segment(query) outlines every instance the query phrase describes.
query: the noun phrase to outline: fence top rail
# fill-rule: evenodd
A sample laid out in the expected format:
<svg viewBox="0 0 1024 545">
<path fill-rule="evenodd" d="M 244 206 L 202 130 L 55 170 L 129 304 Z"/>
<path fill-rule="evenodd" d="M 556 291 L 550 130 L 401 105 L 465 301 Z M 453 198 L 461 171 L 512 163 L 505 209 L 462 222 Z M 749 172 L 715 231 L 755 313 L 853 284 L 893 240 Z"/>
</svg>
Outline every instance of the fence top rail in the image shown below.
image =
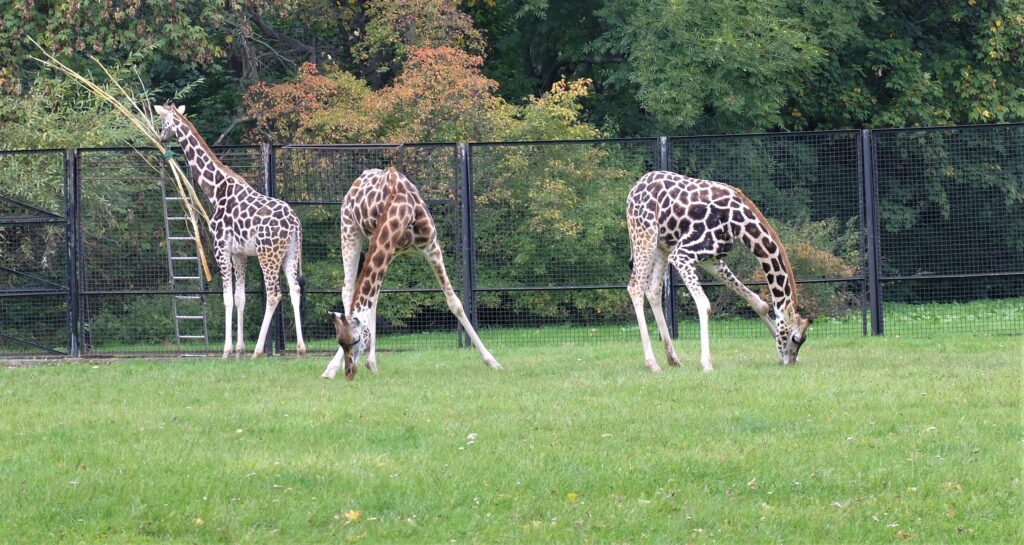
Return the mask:
<svg viewBox="0 0 1024 545">
<path fill-rule="evenodd" d="M 44 148 L 42 149 L 26 149 L 4 150 L 0 150 L 0 156 L 5 155 L 43 154 L 60 154 L 64 156 L 67 150 L 59 148 Z"/>
<path fill-rule="evenodd" d="M 544 140 L 524 141 L 494 141 L 472 142 L 467 143 L 471 147 L 494 146 L 517 146 L 540 145 L 581 144 L 598 144 L 607 143 L 611 144 L 620 143 L 657 143 L 660 137 L 636 137 L 632 138 L 581 139 Z"/>
<path fill-rule="evenodd" d="M 323 150 L 327 151 L 331 150 L 362 149 L 401 149 L 406 147 L 413 148 L 443 148 L 448 147 L 455 148 L 458 144 L 454 142 L 430 142 L 426 143 L 355 143 L 333 144 L 275 144 L 271 146 L 276 150 L 302 149 L 313 150 Z"/>
<path fill-rule="evenodd" d="M 792 138 L 805 137 L 819 135 L 842 135 L 855 136 L 862 131 L 855 129 L 833 129 L 831 130 L 803 131 L 770 132 L 748 133 L 712 134 L 703 134 L 672 136 L 668 140 L 718 139 L 727 139 L 771 137 Z"/>
<path fill-rule="evenodd" d="M 925 132 L 947 131 L 962 130 L 984 130 L 1003 129 L 1024 128 L 1024 122 L 1015 122 L 1013 123 L 1003 123 L 981 124 L 916 127 L 892 128 L 871 129 L 870 132 L 876 133 Z"/>
<path fill-rule="evenodd" d="M 150 146 L 103 146 L 97 147 L 73 148 L 79 153 L 114 152 L 129 152 L 133 151 L 144 152 L 158 152 L 157 148 Z M 209 146 L 214 150 L 259 150 L 261 145 L 250 145 L 240 144 L 238 145 L 223 145 Z M 168 145 L 167 148 L 177 150 L 181 148 L 178 144 Z"/>
</svg>

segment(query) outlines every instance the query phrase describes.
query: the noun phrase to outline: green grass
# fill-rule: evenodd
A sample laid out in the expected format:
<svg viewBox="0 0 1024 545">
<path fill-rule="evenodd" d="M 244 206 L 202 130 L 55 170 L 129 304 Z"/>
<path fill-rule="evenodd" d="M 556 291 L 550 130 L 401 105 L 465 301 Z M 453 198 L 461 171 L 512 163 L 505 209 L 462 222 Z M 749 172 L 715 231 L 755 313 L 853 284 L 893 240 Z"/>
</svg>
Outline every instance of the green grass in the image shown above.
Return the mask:
<svg viewBox="0 0 1024 545">
<path fill-rule="evenodd" d="M 715 373 L 699 374 L 694 341 L 676 343 L 685 365 L 654 376 L 645 370 L 635 342 L 495 348 L 505 370 L 489 371 L 469 349 L 381 353 L 379 376 L 362 369 L 354 382 L 320 380 L 326 358 L 243 360 L 134 361 L 94 366 L 88 363 L 1 369 L 0 379 L 0 543 L 585 543 L 1021 543 L 1023 337 L 918 339 L 854 337 L 807 342 L 798 367 L 780 368 L 767 333 L 754 340 L 716 338 L 712 335 Z"/>
</svg>

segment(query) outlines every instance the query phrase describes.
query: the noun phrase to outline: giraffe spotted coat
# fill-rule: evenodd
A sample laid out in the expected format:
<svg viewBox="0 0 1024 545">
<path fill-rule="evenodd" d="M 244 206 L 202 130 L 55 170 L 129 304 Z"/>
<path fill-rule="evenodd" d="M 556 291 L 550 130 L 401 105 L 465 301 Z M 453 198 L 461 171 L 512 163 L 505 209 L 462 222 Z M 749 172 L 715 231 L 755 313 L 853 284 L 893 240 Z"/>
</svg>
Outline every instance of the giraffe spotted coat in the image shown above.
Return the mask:
<svg viewBox="0 0 1024 545">
<path fill-rule="evenodd" d="M 478 337 L 450 283 L 444 266 L 442 250 L 437 240 L 436 230 L 428 209 L 415 186 L 408 178 L 393 168 L 385 170 L 367 169 L 354 181 L 341 205 L 341 243 L 345 277 L 342 298 L 345 306 L 344 313 L 332 312 L 339 348 L 321 376 L 328 379 L 333 378 L 344 361 L 346 380 L 354 379 L 360 356 L 367 351 L 366 367 L 377 373 L 375 346 L 376 307 L 384 276 L 391 261 L 398 253 L 413 252 L 422 254 L 430 265 L 442 289 L 449 309 L 458 320 L 487 365 L 494 369 L 502 368 Z M 362 270 L 357 271 L 363 241 L 370 241 Z"/>
<path fill-rule="evenodd" d="M 645 323 L 643 304 L 645 295 L 652 308 L 670 365 L 678 365 L 679 361 L 668 333 L 661 302 L 664 277 L 669 263 L 675 267 L 695 302 L 700 322 L 701 366 L 704 371 L 712 370 L 708 334 L 709 302 L 700 284 L 696 268 L 703 268 L 748 302 L 774 334 L 781 364 L 795 364 L 810 321 L 800 318 L 796 310 L 797 291 L 794 276 L 784 248 L 775 232 L 757 207 L 738 189 L 723 183 L 692 178 L 668 171 L 655 171 L 642 176 L 627 195 L 626 214 L 631 246 L 632 273 L 628 288 L 638 320 L 647 366 L 654 372 L 661 371 L 653 355 Z M 772 301 L 771 306 L 746 287 L 720 258 L 729 252 L 737 241 L 754 252 L 764 271 Z"/>
<path fill-rule="evenodd" d="M 253 357 L 262 354 L 273 313 L 282 298 L 279 277 L 283 266 L 295 317 L 297 354 L 305 353 L 300 314 L 302 233 L 299 219 L 285 202 L 259 193 L 240 176 L 220 161 L 184 115 L 184 107 L 154 106 L 162 124 L 161 141 L 174 136 L 178 140 L 195 180 L 214 208 L 210 221 L 214 254 L 222 281 L 225 310 L 225 339 L 223 358 L 231 352 L 232 322 L 232 306 L 237 310 L 237 342 L 235 346 L 236 358 L 244 351 L 243 318 L 245 303 L 245 262 L 247 256 L 257 256 L 261 268 L 266 292 L 265 312 Z"/>
</svg>

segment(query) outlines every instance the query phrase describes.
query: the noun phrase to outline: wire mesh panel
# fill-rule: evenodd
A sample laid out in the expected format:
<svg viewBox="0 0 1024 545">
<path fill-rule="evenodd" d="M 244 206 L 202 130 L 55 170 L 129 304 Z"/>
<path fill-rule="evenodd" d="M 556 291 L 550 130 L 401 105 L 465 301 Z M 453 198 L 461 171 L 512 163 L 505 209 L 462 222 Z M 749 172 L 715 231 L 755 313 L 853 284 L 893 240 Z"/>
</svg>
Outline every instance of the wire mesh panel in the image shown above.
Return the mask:
<svg viewBox="0 0 1024 545">
<path fill-rule="evenodd" d="M 780 236 L 798 281 L 798 307 L 803 314 L 817 317 L 811 329 L 814 335 L 863 334 L 864 328 L 863 225 L 857 131 L 687 138 L 672 138 L 671 163 L 676 171 L 690 176 L 724 182 L 739 188 L 757 205 Z M 744 301 L 728 290 L 716 287 L 707 291 L 715 321 L 711 329 L 712 335 L 728 336 L 762 334 L 766 328 Z M 738 246 L 726 259 L 735 272 L 767 301 L 772 300 L 764 286 L 764 273 L 751 251 Z M 696 317 L 696 309 L 685 288 L 674 274 L 680 338 L 697 338 L 699 333 L 694 320 L 690 326 L 681 323 Z"/>
<path fill-rule="evenodd" d="M 69 199 L 65 174 L 65 152 L 57 150 L 36 152 L 0 152 L 0 356 L 27 356 L 69 352 L 69 288 L 66 205 Z"/>
<path fill-rule="evenodd" d="M 873 131 L 878 190 L 885 333 L 900 334 L 969 333 L 1024 334 L 1024 181 L 1024 124 L 953 128 Z"/>
<path fill-rule="evenodd" d="M 458 292 L 462 284 L 460 230 L 460 209 L 456 200 L 458 176 L 457 147 L 451 144 L 401 145 L 287 146 L 275 150 L 275 195 L 291 204 L 303 224 L 303 268 L 306 281 L 307 298 L 304 334 L 309 350 L 337 351 L 334 328 L 326 311 L 345 309 L 341 299 L 344 277 L 340 243 L 340 206 L 352 183 L 366 169 L 395 166 L 414 183 L 430 209 L 444 253 L 449 278 Z M 396 257 L 388 268 L 378 306 L 377 322 L 378 348 L 382 350 L 435 347 L 442 348 L 458 346 L 457 322 L 449 311 L 432 270 L 422 256 L 412 253 Z M 294 336 L 294 328 L 286 313 L 284 332 L 290 341 Z M 368 242 L 363 242 L 363 252 L 367 250 Z"/>
<path fill-rule="evenodd" d="M 657 166 L 660 152 L 657 140 L 642 140 L 480 144 L 471 146 L 473 201 L 473 243 L 475 250 L 476 312 L 485 342 L 519 344 L 525 342 L 637 338 L 636 322 L 625 286 L 629 278 L 629 242 L 625 222 L 625 200 L 629 189 L 641 175 Z"/>
</svg>

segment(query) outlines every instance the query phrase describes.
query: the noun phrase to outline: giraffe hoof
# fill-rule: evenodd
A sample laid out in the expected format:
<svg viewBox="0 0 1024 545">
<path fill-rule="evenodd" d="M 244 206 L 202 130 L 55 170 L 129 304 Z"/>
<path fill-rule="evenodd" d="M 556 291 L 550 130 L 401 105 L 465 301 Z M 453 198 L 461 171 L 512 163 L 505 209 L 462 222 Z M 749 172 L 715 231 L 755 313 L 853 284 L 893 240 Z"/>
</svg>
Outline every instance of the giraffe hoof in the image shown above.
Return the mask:
<svg viewBox="0 0 1024 545">
<path fill-rule="evenodd" d="M 334 373 L 331 373 L 327 371 L 325 371 L 325 372 L 321 374 L 320 378 L 330 380 L 334 378 Z"/>
<path fill-rule="evenodd" d="M 655 363 L 648 363 L 647 366 L 651 372 L 656 374 L 662 372 L 662 368 L 658 365 Z"/>
</svg>

